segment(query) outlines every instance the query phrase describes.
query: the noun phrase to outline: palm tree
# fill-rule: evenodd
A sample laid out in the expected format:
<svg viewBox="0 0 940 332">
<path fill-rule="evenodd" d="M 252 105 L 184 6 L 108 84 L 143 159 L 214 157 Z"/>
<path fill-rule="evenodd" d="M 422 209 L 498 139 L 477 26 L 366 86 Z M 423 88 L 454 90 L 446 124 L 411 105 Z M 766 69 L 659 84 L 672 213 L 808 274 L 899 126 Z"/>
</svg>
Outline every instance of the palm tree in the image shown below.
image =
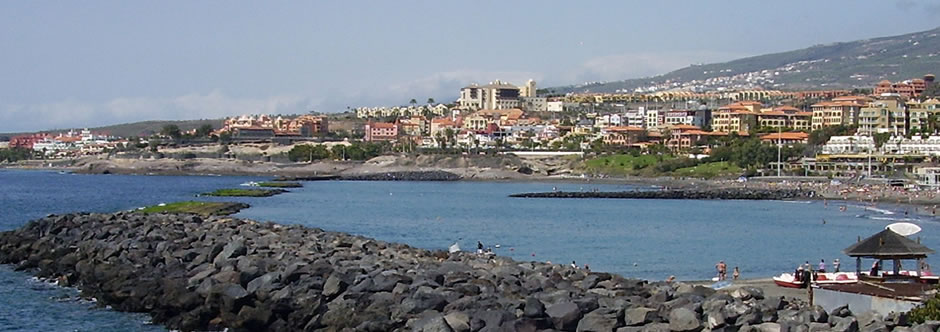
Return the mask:
<svg viewBox="0 0 940 332">
<path fill-rule="evenodd" d="M 416 99 L 412 98 L 409 102 L 409 104 L 411 104 L 413 106 L 417 104 L 417 103 Z"/>
<path fill-rule="evenodd" d="M 455 146 L 456 140 L 456 132 L 451 128 L 446 128 L 444 132 L 445 139 L 449 142 L 451 147 Z"/>
<path fill-rule="evenodd" d="M 427 104 L 429 104 L 430 105 L 435 103 L 435 102 L 434 98 L 428 98 L 427 100 Z"/>
</svg>

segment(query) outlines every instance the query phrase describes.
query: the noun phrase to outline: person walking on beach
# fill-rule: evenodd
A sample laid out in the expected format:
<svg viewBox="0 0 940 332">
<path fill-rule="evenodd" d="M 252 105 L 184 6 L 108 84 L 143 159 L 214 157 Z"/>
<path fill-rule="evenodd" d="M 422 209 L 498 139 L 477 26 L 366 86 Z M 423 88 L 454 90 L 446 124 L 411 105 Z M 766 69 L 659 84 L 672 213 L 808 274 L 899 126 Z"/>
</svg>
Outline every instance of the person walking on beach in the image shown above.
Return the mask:
<svg viewBox="0 0 940 332">
<path fill-rule="evenodd" d="M 740 276 L 740 272 L 738 267 L 736 266 L 735 265 L 733 272 L 733 280 L 738 280 Z"/>
<path fill-rule="evenodd" d="M 724 262 L 723 260 L 720 260 L 718 264 L 716 264 L 716 268 L 718 275 L 718 280 L 721 281 L 726 280 L 726 274 L 727 266 Z"/>
<path fill-rule="evenodd" d="M 838 273 L 839 271 L 840 273 L 840 261 L 837 257 L 835 260 L 834 258 L 833 264 L 834 272 Z"/>
</svg>

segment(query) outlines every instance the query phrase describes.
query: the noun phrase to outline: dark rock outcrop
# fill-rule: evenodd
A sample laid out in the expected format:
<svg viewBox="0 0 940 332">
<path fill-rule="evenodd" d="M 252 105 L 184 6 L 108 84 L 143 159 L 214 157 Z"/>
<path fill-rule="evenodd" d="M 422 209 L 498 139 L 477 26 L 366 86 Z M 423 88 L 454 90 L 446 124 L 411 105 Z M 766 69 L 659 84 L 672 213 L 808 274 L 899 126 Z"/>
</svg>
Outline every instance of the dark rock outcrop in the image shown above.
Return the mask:
<svg viewBox="0 0 940 332">
<path fill-rule="evenodd" d="M 461 179 L 460 175 L 444 171 L 397 171 L 395 172 L 387 172 L 368 174 L 344 175 L 340 177 L 341 180 L 356 181 L 457 181 Z"/>
<path fill-rule="evenodd" d="M 633 331 L 804 331 L 819 330 L 852 331 L 923 330 L 934 326 L 923 324 L 909 328 L 906 316 L 853 315 L 845 309 L 827 313 L 796 300 L 765 297 L 759 289 L 742 288 L 728 293 L 677 283 L 649 283 L 612 274 L 591 272 L 560 265 L 514 261 L 508 258 L 425 250 L 351 235 L 292 225 L 288 226 L 231 218 L 121 212 L 113 214 L 83 214 L 53 215 L 29 223 L 18 230 L 0 233 L 0 263 L 13 264 L 19 269 L 81 288 L 83 294 L 118 310 L 151 313 L 154 322 L 179 330 L 288 331 L 324 330 L 387 331 Z"/>
<path fill-rule="evenodd" d="M 624 199 L 717 199 L 744 200 L 774 200 L 805 199 L 815 197 L 815 191 L 792 189 L 777 189 L 773 190 L 740 188 L 723 188 L 721 189 L 686 190 L 654 190 L 610 192 L 595 192 L 591 191 L 583 192 L 550 192 L 513 194 L 509 197 L 522 198 L 601 198 Z"/>
</svg>

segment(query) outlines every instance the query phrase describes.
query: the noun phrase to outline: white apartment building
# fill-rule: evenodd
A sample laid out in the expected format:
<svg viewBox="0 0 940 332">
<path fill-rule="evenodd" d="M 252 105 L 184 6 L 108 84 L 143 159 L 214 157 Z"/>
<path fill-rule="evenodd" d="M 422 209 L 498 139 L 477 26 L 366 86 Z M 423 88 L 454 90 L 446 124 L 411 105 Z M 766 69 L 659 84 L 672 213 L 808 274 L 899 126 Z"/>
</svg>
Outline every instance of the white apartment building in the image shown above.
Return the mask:
<svg viewBox="0 0 940 332">
<path fill-rule="evenodd" d="M 551 101 L 546 103 L 546 108 L 548 112 L 563 112 L 564 110 L 564 102 L 562 101 Z"/>
<path fill-rule="evenodd" d="M 875 150 L 875 145 L 873 137 L 869 136 L 832 136 L 829 140 L 823 147 L 822 152 L 825 154 L 854 154 L 873 151 Z"/>
<path fill-rule="evenodd" d="M 940 156 L 940 136 L 931 136 L 925 139 L 919 136 L 914 136 L 911 140 L 901 136 L 895 136 L 886 141 L 882 148 L 885 153 L 898 154 L 913 154 L 935 156 Z"/>
</svg>

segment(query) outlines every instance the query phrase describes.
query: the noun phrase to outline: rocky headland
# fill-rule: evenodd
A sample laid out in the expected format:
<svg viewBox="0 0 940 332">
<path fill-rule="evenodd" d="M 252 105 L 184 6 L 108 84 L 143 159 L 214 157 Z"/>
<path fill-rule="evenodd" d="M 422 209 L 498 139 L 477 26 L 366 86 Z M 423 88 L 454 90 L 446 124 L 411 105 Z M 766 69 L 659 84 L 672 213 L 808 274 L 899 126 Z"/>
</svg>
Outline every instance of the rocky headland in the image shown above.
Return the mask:
<svg viewBox="0 0 940 332">
<path fill-rule="evenodd" d="M 549 192 L 513 194 L 509 197 L 524 198 L 600 198 L 623 199 L 722 199 L 745 200 L 780 200 L 807 199 L 815 197 L 815 193 L 811 190 L 793 189 L 759 189 L 737 188 L 715 188 L 709 189 L 667 190 L 628 191 L 608 192 L 589 191 L 579 192 L 567 192 L 561 191 Z"/>
<path fill-rule="evenodd" d="M 677 282 L 650 282 L 565 266 L 473 254 L 426 250 L 352 235 L 293 225 L 281 225 L 224 217 L 123 212 L 111 214 L 77 214 L 53 215 L 31 222 L 17 230 L 0 233 L 0 263 L 13 264 L 38 276 L 80 288 L 82 293 L 118 310 L 150 313 L 155 322 L 180 330 L 293 331 L 405 331 L 703 331 L 928 331 L 935 331 L 938 324 L 928 323 L 909 328 L 905 314 L 884 317 L 869 313 L 853 314 L 843 307 L 830 312 L 795 299 L 767 296 L 758 288 L 746 287 L 724 292 Z"/>
</svg>

